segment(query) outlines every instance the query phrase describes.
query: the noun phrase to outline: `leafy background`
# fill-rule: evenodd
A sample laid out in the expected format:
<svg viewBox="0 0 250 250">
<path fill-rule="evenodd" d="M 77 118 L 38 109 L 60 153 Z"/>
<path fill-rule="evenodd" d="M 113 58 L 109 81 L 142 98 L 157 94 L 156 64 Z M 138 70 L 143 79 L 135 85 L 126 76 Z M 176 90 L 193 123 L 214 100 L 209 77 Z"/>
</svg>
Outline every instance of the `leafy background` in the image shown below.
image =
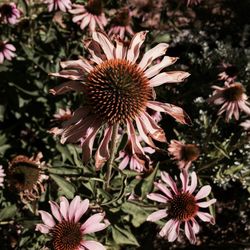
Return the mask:
<svg viewBox="0 0 250 250">
<path fill-rule="evenodd" d="M 170 44 L 167 55 L 181 58 L 171 67 L 188 71 L 192 74 L 185 83 L 169 87 L 164 85 L 156 89 L 159 101 L 166 101 L 183 107 L 193 120 L 193 125 L 188 127 L 177 124 L 171 117 L 164 116 L 160 124 L 166 133 L 168 140 L 177 139 L 200 145 L 201 155 L 193 166 L 199 176 L 199 183 L 212 185 L 213 195 L 217 200 L 215 211 L 216 217 L 216 226 L 211 226 L 203 223 L 198 238 L 197 246 L 191 246 L 184 237 L 171 244 L 158 236 L 159 225 L 144 221 L 154 209 L 147 201 L 146 194 L 151 191 L 154 178 L 159 177 L 159 170 L 164 170 L 174 175 L 178 175 L 178 169 L 167 153 L 167 145 L 160 145 L 162 149 L 153 155 L 155 170 L 137 179 L 132 171 L 116 172 L 112 182 L 112 188 L 109 193 L 103 190 L 103 179 L 105 168 L 100 172 L 94 172 L 93 161 L 83 167 L 81 160 L 80 149 L 73 145 L 61 145 L 58 138 L 54 138 L 47 130 L 54 126 L 53 115 L 60 108 L 70 107 L 73 111 L 81 101 L 80 97 L 72 94 L 56 97 L 49 94 L 49 89 L 59 84 L 60 80 L 47 75 L 60 69 L 59 62 L 68 59 L 77 59 L 79 55 L 88 56 L 81 40 L 90 37 L 86 31 L 81 31 L 78 26 L 71 21 L 71 15 L 63 12 L 62 23 L 55 22 L 55 12 L 49 13 L 46 4 L 35 0 L 30 6 L 23 0 L 16 2 L 22 10 L 22 20 L 15 26 L 0 24 L 1 41 L 6 39 L 17 48 L 17 57 L 10 62 L 6 61 L 0 67 L 0 163 L 6 168 L 13 157 L 19 154 L 31 156 L 41 152 L 48 167 L 46 172 L 49 176 L 45 192 L 39 201 L 25 206 L 20 201 L 19 197 L 11 192 L 6 184 L 0 191 L 0 235 L 1 249 L 42 249 L 48 239 L 33 229 L 40 220 L 36 213 L 37 208 L 49 211 L 48 200 L 55 200 L 62 194 L 71 199 L 77 194 L 90 199 L 97 212 L 100 204 L 105 211 L 112 225 L 106 231 L 97 233 L 96 237 L 112 249 L 249 249 L 250 235 L 250 172 L 249 135 L 238 125 L 247 118 L 243 113 L 238 121 L 233 120 L 226 124 L 222 118 L 218 119 L 216 113 L 218 108 L 208 104 L 206 100 L 212 92 L 211 87 L 214 84 L 222 86 L 223 82 L 217 81 L 217 76 L 220 71 L 219 66 L 223 61 L 237 66 L 239 72 L 237 80 L 245 86 L 246 92 L 250 94 L 249 78 L 250 74 L 250 18 L 249 14 L 250 4 L 249 0 L 203 0 L 200 5 L 187 7 L 185 1 L 170 0 L 164 1 L 162 8 L 154 10 L 161 18 L 156 27 L 147 26 L 139 16 L 134 16 L 132 20 L 134 31 L 150 30 L 145 49 L 149 49 L 159 42 L 166 42 Z M 108 16 L 114 10 L 131 3 L 136 8 L 134 1 L 118 1 L 110 0 L 105 2 L 105 11 Z M 128 195 L 133 192 L 140 197 L 140 202 L 127 202 Z M 78 0 L 79 4 L 86 2 Z"/>
</svg>

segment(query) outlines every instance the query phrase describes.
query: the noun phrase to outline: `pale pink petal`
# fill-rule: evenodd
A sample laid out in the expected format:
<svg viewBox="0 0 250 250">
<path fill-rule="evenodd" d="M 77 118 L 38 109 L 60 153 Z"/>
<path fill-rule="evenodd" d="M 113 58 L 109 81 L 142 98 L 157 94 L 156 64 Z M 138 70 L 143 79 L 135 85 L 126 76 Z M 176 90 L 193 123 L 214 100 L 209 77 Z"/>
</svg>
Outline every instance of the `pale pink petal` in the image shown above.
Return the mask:
<svg viewBox="0 0 250 250">
<path fill-rule="evenodd" d="M 170 65 L 175 63 L 176 62 L 178 58 L 176 57 L 174 57 L 164 56 L 163 60 L 159 63 L 149 68 L 144 72 L 147 77 L 150 78 L 154 76 L 159 73 L 162 69 Z"/>
<path fill-rule="evenodd" d="M 168 241 L 171 242 L 175 241 L 179 234 L 180 221 L 175 221 L 175 223 L 172 228 L 169 229 L 168 234 Z"/>
<path fill-rule="evenodd" d="M 154 222 L 166 217 L 168 215 L 166 209 L 163 209 L 159 210 L 155 212 L 154 212 L 148 216 L 146 220 L 149 221 L 150 221 Z"/>
<path fill-rule="evenodd" d="M 86 240 L 86 241 L 84 240 L 82 244 L 85 248 L 83 249 L 87 248 L 87 250 L 106 250 L 106 248 L 100 243 L 99 242 Z"/>
<path fill-rule="evenodd" d="M 249 107 L 244 103 L 246 102 L 239 102 L 238 104 L 241 110 L 243 110 L 246 114 L 250 115 L 250 107 Z"/>
<path fill-rule="evenodd" d="M 147 198 L 155 201 L 163 203 L 167 203 L 168 199 L 168 198 L 160 194 L 156 193 L 151 193 L 147 195 Z"/>
<path fill-rule="evenodd" d="M 2 64 L 4 60 L 4 57 L 1 51 L 0 54 L 0 64 Z"/>
<path fill-rule="evenodd" d="M 200 228 L 198 223 L 193 217 L 192 221 L 193 225 L 193 230 L 195 234 L 199 232 Z"/>
<path fill-rule="evenodd" d="M 54 217 L 60 222 L 62 221 L 62 217 L 60 211 L 60 209 L 57 203 L 53 201 L 49 201 L 50 205 L 51 211 Z"/>
<path fill-rule="evenodd" d="M 150 87 L 156 87 L 161 85 L 165 83 L 176 83 L 184 81 L 190 74 L 188 72 L 180 71 L 174 71 L 170 72 L 164 72 L 157 75 L 148 81 L 150 82 Z"/>
<path fill-rule="evenodd" d="M 168 234 L 169 230 L 171 230 L 177 222 L 178 221 L 176 221 L 172 219 L 170 219 L 164 226 L 159 233 L 160 236 L 163 237 Z"/>
<path fill-rule="evenodd" d="M 63 217 L 67 222 L 68 220 L 68 212 L 69 204 L 68 200 L 64 197 L 60 197 L 60 212 Z"/>
<path fill-rule="evenodd" d="M 61 67 L 64 68 L 71 68 L 75 69 L 74 68 L 83 70 L 88 72 L 89 73 L 93 68 L 93 67 L 87 60 L 83 59 L 79 59 L 77 60 L 65 61 L 60 63 Z"/>
<path fill-rule="evenodd" d="M 106 35 L 100 32 L 93 32 L 93 40 L 99 43 L 105 54 L 107 58 L 108 59 L 112 59 L 114 58 L 114 54 L 115 48 L 111 41 L 109 39 Z"/>
<path fill-rule="evenodd" d="M 143 31 L 135 34 L 130 43 L 130 45 L 127 54 L 127 60 L 131 61 L 132 62 L 136 62 L 137 59 L 139 55 L 141 45 L 142 45 L 145 40 L 147 33 L 147 31 Z"/>
<path fill-rule="evenodd" d="M 84 80 L 85 78 L 84 74 L 82 73 L 84 72 L 79 72 L 79 70 L 63 70 L 57 73 L 51 73 L 48 75 L 59 77 L 66 78 L 72 80 Z"/>
<path fill-rule="evenodd" d="M 188 191 L 188 187 L 189 177 L 188 172 L 185 170 L 184 170 L 180 173 L 180 177 L 182 184 L 182 189 L 184 192 Z"/>
<path fill-rule="evenodd" d="M 122 169 L 126 168 L 127 164 L 128 166 L 129 160 L 130 160 L 128 156 L 124 157 L 124 159 L 120 162 L 119 167 L 119 169 L 124 170 Z"/>
<path fill-rule="evenodd" d="M 213 216 L 208 213 L 198 211 L 197 214 L 197 215 L 202 221 L 206 222 L 210 222 L 211 224 L 215 224 L 215 220 Z"/>
<path fill-rule="evenodd" d="M 164 103 L 153 101 L 148 101 L 147 106 L 148 107 L 156 111 L 163 112 L 165 112 L 170 115 L 182 124 L 186 124 L 191 125 L 192 123 L 190 118 L 187 114 L 183 109 L 179 107 L 168 103 Z"/>
<path fill-rule="evenodd" d="M 211 199 L 211 200 L 203 202 L 201 202 L 197 203 L 198 206 L 203 208 L 207 208 L 208 207 L 216 202 L 216 199 Z"/>
<path fill-rule="evenodd" d="M 43 224 L 37 224 L 36 227 L 35 231 L 36 229 L 36 231 L 40 231 L 40 232 L 45 234 L 49 233 L 50 229 L 52 228 L 48 226 Z"/>
<path fill-rule="evenodd" d="M 211 190 L 211 186 L 209 185 L 205 185 L 207 186 L 203 186 L 196 195 L 195 198 L 197 200 L 199 200 L 206 197 L 210 194 Z"/>
<path fill-rule="evenodd" d="M 102 230 L 108 226 L 104 223 L 100 223 L 104 218 L 104 214 L 102 213 L 97 213 L 88 218 L 84 224 L 81 227 L 82 232 L 85 234 L 96 232 Z"/>
<path fill-rule="evenodd" d="M 169 46 L 169 45 L 164 43 L 160 43 L 153 48 L 149 50 L 143 55 L 142 59 L 139 64 L 139 65 L 143 71 L 145 69 L 152 63 L 152 61 L 155 59 L 165 54 L 166 51 Z"/>
<path fill-rule="evenodd" d="M 55 226 L 55 222 L 52 216 L 52 215 L 45 211 L 39 210 L 38 212 L 41 214 L 42 220 L 44 224 L 51 228 Z"/>
<path fill-rule="evenodd" d="M 170 191 L 164 184 L 155 182 L 154 184 L 155 186 L 156 187 L 160 190 L 169 198 L 173 198 L 173 197 Z"/>
<path fill-rule="evenodd" d="M 71 202 L 69 206 L 68 216 L 69 220 L 69 221 L 73 221 L 74 219 L 75 214 L 80 204 L 81 198 L 80 200 L 80 196 L 75 196 L 73 200 Z"/>
<path fill-rule="evenodd" d="M 105 129 L 104 136 L 101 142 L 95 155 L 95 164 L 96 170 L 100 170 L 108 159 L 109 159 L 110 155 L 109 150 L 109 142 L 111 138 L 112 134 L 113 127 L 111 126 Z"/>
<path fill-rule="evenodd" d="M 162 171 L 161 173 L 161 177 L 164 182 L 169 185 L 175 194 L 178 194 L 178 190 L 176 184 L 169 174 L 166 172 Z"/>
<path fill-rule="evenodd" d="M 194 230 L 188 221 L 186 221 L 185 224 L 185 233 L 191 244 L 195 244 L 196 240 L 196 238 Z"/>
<path fill-rule="evenodd" d="M 121 42 L 117 39 L 116 38 L 116 43 L 115 54 L 115 58 L 119 59 L 123 59 L 124 57 L 124 50 L 123 43 Z"/>
<path fill-rule="evenodd" d="M 75 214 L 74 219 L 75 222 L 79 222 L 80 219 L 85 213 L 88 209 L 89 207 L 89 200 L 87 199 L 84 200 L 80 202 L 80 205 L 78 202 L 78 207 L 77 205 Z"/>
<path fill-rule="evenodd" d="M 5 44 L 5 47 L 9 49 L 9 50 L 16 51 L 16 48 L 11 44 Z"/>
<path fill-rule="evenodd" d="M 189 193 L 192 194 L 196 188 L 197 186 L 197 176 L 195 172 L 192 172 L 191 177 L 191 184 L 188 188 Z"/>
</svg>

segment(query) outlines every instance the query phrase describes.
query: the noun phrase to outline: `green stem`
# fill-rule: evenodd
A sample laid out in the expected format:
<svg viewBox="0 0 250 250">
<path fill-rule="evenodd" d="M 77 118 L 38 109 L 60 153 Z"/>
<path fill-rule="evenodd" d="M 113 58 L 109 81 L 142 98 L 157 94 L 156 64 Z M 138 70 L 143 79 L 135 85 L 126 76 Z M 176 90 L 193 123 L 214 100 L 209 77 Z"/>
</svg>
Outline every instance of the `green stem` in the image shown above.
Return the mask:
<svg viewBox="0 0 250 250">
<path fill-rule="evenodd" d="M 113 125 L 111 143 L 110 153 L 110 157 L 107 163 L 107 170 L 105 180 L 106 180 L 105 185 L 105 189 L 107 190 L 109 189 L 109 185 L 111 177 L 112 167 L 113 167 L 113 163 L 115 156 L 116 146 L 116 142 L 118 133 L 119 123 L 117 123 Z"/>
</svg>

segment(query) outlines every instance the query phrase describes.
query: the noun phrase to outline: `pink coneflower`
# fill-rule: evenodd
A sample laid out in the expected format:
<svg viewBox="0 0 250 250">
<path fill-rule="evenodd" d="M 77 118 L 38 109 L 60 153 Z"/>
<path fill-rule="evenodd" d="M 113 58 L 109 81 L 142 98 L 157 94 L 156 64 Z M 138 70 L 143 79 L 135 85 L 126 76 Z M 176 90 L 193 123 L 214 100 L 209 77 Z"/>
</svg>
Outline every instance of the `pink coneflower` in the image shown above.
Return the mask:
<svg viewBox="0 0 250 250">
<path fill-rule="evenodd" d="M 2 165 L 0 165 L 0 186 L 3 186 L 4 184 L 4 179 L 5 175 L 4 170 Z"/>
<path fill-rule="evenodd" d="M 179 175 L 182 183 L 182 188 L 178 189 L 176 184 L 169 174 L 165 172 L 161 172 L 161 180 L 166 183 L 159 182 L 155 182 L 154 185 L 162 193 L 151 193 L 146 196 L 150 199 L 164 204 L 168 208 L 161 209 L 149 215 L 147 219 L 149 221 L 157 221 L 163 218 L 167 217 L 168 221 L 159 233 L 162 237 L 166 236 L 170 242 L 174 242 L 179 235 L 180 224 L 184 223 L 185 224 L 184 228 L 185 234 L 191 243 L 193 244 L 196 242 L 196 238 L 195 234 L 199 233 L 199 225 L 195 218 L 197 216 L 203 221 L 213 224 L 215 223 L 214 217 L 208 213 L 200 211 L 201 208 L 206 208 L 217 201 L 213 199 L 206 201 L 200 202 L 200 200 L 208 196 L 211 191 L 211 186 L 207 185 L 202 187 L 196 195 L 192 195 L 197 186 L 197 176 L 195 172 L 192 172 L 191 177 L 191 182 L 189 186 L 189 177 L 186 171 L 185 171 Z"/>
<path fill-rule="evenodd" d="M 212 102 L 216 105 L 222 105 L 222 106 L 218 112 L 218 115 L 220 115 L 225 112 L 226 112 L 226 120 L 227 122 L 231 119 L 232 115 L 234 116 L 237 121 L 239 118 L 239 110 L 241 110 L 250 115 L 250 111 L 249 102 L 247 102 L 248 97 L 247 96 L 243 87 L 241 83 L 237 83 L 237 82 L 229 84 L 230 83 L 225 82 L 225 87 L 213 86 L 211 87 L 216 90 L 213 92 L 213 96 L 208 99 L 208 102 Z"/>
<path fill-rule="evenodd" d="M 221 68 L 222 72 L 218 74 L 218 80 L 221 80 L 229 82 L 229 83 L 234 82 L 234 81 L 236 78 L 238 74 L 238 70 L 236 66 L 229 64 L 223 63 Z"/>
<path fill-rule="evenodd" d="M 84 30 L 88 25 L 91 32 L 95 31 L 97 25 L 102 31 L 107 24 L 107 20 L 103 11 L 102 5 L 102 1 L 100 0 L 88 0 L 88 4 L 84 6 L 79 4 L 74 4 L 72 5 L 73 9 L 69 11 L 74 15 L 72 21 L 79 24 L 81 29 Z"/>
<path fill-rule="evenodd" d="M 196 145 L 192 144 L 185 144 L 179 141 L 175 140 L 171 140 L 171 143 L 169 144 L 168 151 L 173 157 L 173 159 L 177 161 L 180 169 L 188 169 L 192 163 L 194 161 L 199 157 L 199 153 L 200 153 L 199 149 Z"/>
<path fill-rule="evenodd" d="M 66 12 L 71 9 L 71 4 L 72 6 L 71 0 L 45 0 L 45 3 L 48 4 L 48 11 L 50 12 L 54 10 L 58 10 L 58 9 L 64 12 Z"/>
<path fill-rule="evenodd" d="M 5 42 L 1 42 L 0 40 L 0 64 L 2 64 L 3 63 L 5 58 L 8 60 L 13 60 L 11 59 L 17 55 L 13 52 L 17 50 L 15 48 L 12 44 L 8 44 L 5 40 Z"/>
<path fill-rule="evenodd" d="M 0 21 L 5 22 L 3 23 L 15 24 L 19 21 L 18 19 L 20 18 L 21 14 L 20 10 L 17 8 L 15 3 L 5 3 L 0 6 Z"/>
<path fill-rule="evenodd" d="M 108 35 L 119 35 L 120 38 L 123 39 L 125 38 L 125 34 L 126 32 L 133 37 L 134 33 L 131 26 L 131 16 L 130 12 L 128 8 L 123 8 L 119 10 L 116 15 L 111 21 L 111 25 L 112 25 L 108 33 Z"/>
<path fill-rule="evenodd" d="M 250 120 L 247 120 L 243 122 L 239 125 L 241 126 L 246 130 L 250 130 Z"/>
<path fill-rule="evenodd" d="M 53 201 L 49 201 L 52 214 L 45 211 L 40 210 L 39 213 L 41 214 L 42 220 L 44 224 L 37 224 L 36 229 L 42 233 L 51 235 L 52 239 L 53 250 L 105 250 L 104 246 L 98 242 L 90 240 L 85 240 L 84 237 L 85 235 L 100 231 L 104 229 L 108 226 L 108 222 L 101 222 L 104 218 L 104 213 L 99 213 L 95 214 L 90 217 L 82 224 L 80 221 L 82 217 L 87 211 L 89 207 L 89 200 L 87 199 L 81 201 L 81 197 L 77 196 L 70 202 L 64 197 L 60 197 L 60 205 Z"/>
<path fill-rule="evenodd" d="M 183 124 L 189 124 L 190 120 L 186 113 L 181 108 L 171 104 L 154 101 L 154 87 L 167 83 L 174 83 L 183 81 L 190 74 L 182 71 L 175 71 L 159 73 L 162 69 L 174 63 L 178 59 L 165 56 L 161 62 L 150 67 L 151 63 L 157 58 L 165 54 L 168 45 L 164 43 L 158 45 L 144 54 L 138 64 L 137 61 L 140 52 L 140 48 L 146 37 L 146 32 L 137 33 L 133 38 L 128 49 L 122 43 L 117 40 L 115 47 L 106 35 L 100 32 L 93 32 L 93 44 L 100 49 L 92 50 L 89 44 L 89 50 L 92 56 L 89 62 L 82 58 L 78 60 L 62 62 L 61 66 L 66 69 L 58 73 L 53 73 L 52 75 L 70 79 L 70 80 L 55 88 L 50 91 L 54 95 L 62 94 L 73 90 L 83 93 L 87 99 L 86 105 L 79 108 L 74 112 L 72 117 L 63 127 L 64 130 L 61 139 L 62 143 L 66 142 L 75 143 L 81 140 L 83 153 L 83 162 L 87 162 L 91 156 L 94 140 L 100 128 L 104 128 L 105 130 L 103 139 L 100 144 L 95 156 L 98 170 L 110 156 L 109 144 L 116 127 L 122 126 L 127 128 L 128 136 L 131 140 L 133 154 L 144 155 L 144 152 L 140 144 L 135 131 L 134 121 L 141 137 L 148 145 L 154 148 L 155 146 L 152 139 L 157 140 L 162 142 L 166 142 L 164 131 L 161 129 L 147 112 L 147 108 L 166 113 L 172 116 L 179 122 Z M 100 53 L 102 49 L 104 53 Z"/>
<path fill-rule="evenodd" d="M 11 190 L 18 192 L 21 198 L 22 202 L 26 203 L 33 200 L 38 199 L 45 190 L 43 182 L 47 177 L 43 172 L 44 162 L 39 161 L 43 158 L 42 153 L 38 153 L 36 157 L 29 158 L 26 156 L 21 155 L 17 156 L 10 162 L 7 177 Z"/>
<path fill-rule="evenodd" d="M 196 5 L 200 3 L 202 1 L 200 0 L 187 0 L 187 6 L 192 5 Z"/>
</svg>

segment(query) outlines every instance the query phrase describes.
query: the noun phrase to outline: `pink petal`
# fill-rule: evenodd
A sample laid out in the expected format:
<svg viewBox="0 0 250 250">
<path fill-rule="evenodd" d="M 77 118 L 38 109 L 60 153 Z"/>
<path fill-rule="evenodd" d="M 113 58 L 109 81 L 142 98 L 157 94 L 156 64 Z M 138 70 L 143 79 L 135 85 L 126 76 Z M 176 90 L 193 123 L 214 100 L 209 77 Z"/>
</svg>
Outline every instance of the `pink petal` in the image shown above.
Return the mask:
<svg viewBox="0 0 250 250">
<path fill-rule="evenodd" d="M 147 31 L 143 31 L 135 34 L 130 43 L 129 48 L 127 54 L 127 60 L 131 61 L 132 62 L 136 62 L 137 59 L 139 55 L 141 45 L 142 45 L 145 40 L 147 33 Z"/>
<path fill-rule="evenodd" d="M 172 219 L 170 219 L 164 226 L 159 233 L 161 237 L 163 237 L 168 234 L 169 230 L 171 230 L 177 222 L 178 221 L 176 221 Z"/>
<path fill-rule="evenodd" d="M 80 204 L 81 198 L 80 200 L 80 196 L 75 196 L 75 197 L 71 202 L 69 206 L 68 213 L 69 221 L 73 221 L 74 219 L 75 214 Z"/>
<path fill-rule="evenodd" d="M 123 170 L 124 169 L 126 168 L 128 164 L 130 159 L 129 158 L 128 156 L 125 156 L 123 160 L 121 161 L 119 165 L 119 169 Z"/>
<path fill-rule="evenodd" d="M 187 171 L 183 170 L 185 171 L 183 171 L 180 173 L 180 177 L 182 184 L 182 189 L 185 193 L 187 191 L 189 178 Z"/>
<path fill-rule="evenodd" d="M 60 212 L 63 217 L 67 222 L 68 220 L 68 212 L 69 204 L 68 200 L 64 197 L 60 197 Z"/>
<path fill-rule="evenodd" d="M 5 47 L 9 49 L 9 50 L 16 51 L 16 48 L 11 44 L 5 44 Z"/>
<path fill-rule="evenodd" d="M 108 159 L 109 159 L 110 155 L 109 150 L 109 142 L 111 139 L 113 128 L 111 125 L 110 127 L 106 128 L 104 134 L 104 136 L 101 142 L 95 155 L 95 164 L 96 170 L 100 170 Z"/>
<path fill-rule="evenodd" d="M 178 190 L 175 182 L 174 181 L 167 172 L 162 171 L 161 173 L 161 177 L 164 182 L 169 185 L 175 194 L 178 194 Z"/>
<path fill-rule="evenodd" d="M 63 70 L 57 73 L 50 73 L 49 75 L 53 76 L 58 77 L 66 78 L 72 80 L 84 80 L 85 78 L 84 74 L 78 70 Z"/>
<path fill-rule="evenodd" d="M 52 216 L 52 215 L 45 211 L 39 210 L 38 212 L 41 214 L 42 220 L 44 224 L 51 228 L 55 226 L 56 223 L 55 222 Z"/>
<path fill-rule="evenodd" d="M 106 248 L 100 243 L 95 241 L 91 241 L 87 240 L 88 241 L 83 241 L 82 245 L 88 249 L 89 250 L 106 250 Z"/>
<path fill-rule="evenodd" d="M 166 209 L 162 209 L 160 210 L 159 210 L 155 212 L 154 212 L 148 216 L 146 220 L 149 221 L 150 221 L 154 222 L 166 217 L 168 215 L 166 211 Z"/>
<path fill-rule="evenodd" d="M 49 233 L 50 229 L 52 228 L 48 226 L 43 224 L 37 224 L 36 227 L 35 231 L 36 229 L 36 231 L 40 231 L 40 232 L 45 234 Z"/>
<path fill-rule="evenodd" d="M 83 30 L 89 25 L 91 19 L 91 15 L 87 14 L 88 15 L 84 15 L 80 24 L 80 28 Z M 77 18 L 74 19 L 77 20 Z"/>
<path fill-rule="evenodd" d="M 62 217 L 60 212 L 59 209 L 60 209 L 57 203 L 53 201 L 49 201 L 50 205 L 51 211 L 54 217 L 60 222 L 62 221 Z"/>
<path fill-rule="evenodd" d="M 85 234 L 91 233 L 103 230 L 107 225 L 104 223 L 100 223 L 104 218 L 104 214 L 102 213 L 98 213 L 93 215 L 92 215 L 81 227 L 82 232 Z"/>
<path fill-rule="evenodd" d="M 194 230 L 188 221 L 186 221 L 185 224 L 185 233 L 191 244 L 195 244 L 196 240 L 196 238 Z"/>
<path fill-rule="evenodd" d="M 200 228 L 198 222 L 194 219 L 192 219 L 193 227 L 194 234 L 198 233 Z"/>
<path fill-rule="evenodd" d="M 106 35 L 100 32 L 94 32 L 93 35 L 93 40 L 94 40 L 99 43 L 105 54 L 108 60 L 109 59 L 113 59 L 114 57 L 114 53 L 115 49 L 113 45 L 109 39 Z"/>
<path fill-rule="evenodd" d="M 167 203 L 168 199 L 168 198 L 160 194 L 156 193 L 151 193 L 147 195 L 147 198 L 155 201 L 163 203 Z"/>
<path fill-rule="evenodd" d="M 203 208 L 207 208 L 208 207 L 216 202 L 216 199 L 211 199 L 211 200 L 203 202 L 201 202 L 197 203 L 198 206 Z"/>
<path fill-rule="evenodd" d="M 79 205 L 79 202 L 77 208 L 76 206 L 76 211 L 74 219 L 75 222 L 79 222 L 80 218 L 85 214 L 89 207 L 89 201 L 90 200 L 86 199 L 82 201 L 81 201 Z"/>
<path fill-rule="evenodd" d="M 211 186 L 209 185 L 205 185 L 207 186 L 203 186 L 196 195 L 195 198 L 197 200 L 199 200 L 206 197 L 210 194 L 211 190 Z"/>
<path fill-rule="evenodd" d="M 150 84 L 150 87 L 156 87 L 161 85 L 165 83 L 176 83 L 184 81 L 190 74 L 188 72 L 180 71 L 173 71 L 171 72 L 164 72 L 157 75 L 153 78 L 149 80 Z"/>
<path fill-rule="evenodd" d="M 166 51 L 169 46 L 170 45 L 163 43 L 161 43 L 159 44 L 153 48 L 149 50 L 144 54 L 142 59 L 139 64 L 139 65 L 141 68 L 143 70 L 149 66 L 151 64 L 153 60 L 165 54 Z"/>
<path fill-rule="evenodd" d="M 168 234 L 168 241 L 171 242 L 175 241 L 179 234 L 180 221 L 179 223 L 179 221 L 175 221 L 175 223 L 172 228 L 169 229 Z"/>
<path fill-rule="evenodd" d="M 211 224 L 215 224 L 215 220 L 213 216 L 208 213 L 198 211 L 197 214 L 197 215 L 202 221 L 206 222 L 210 222 Z"/>
<path fill-rule="evenodd" d="M 154 183 L 155 187 L 156 187 L 164 193 L 167 197 L 171 199 L 172 198 L 173 198 L 172 194 L 171 193 L 167 187 L 163 184 L 161 183 L 155 183 L 157 182 Z"/>
<path fill-rule="evenodd" d="M 170 65 L 175 63 L 176 62 L 178 58 L 176 57 L 174 57 L 164 56 L 163 60 L 159 63 L 149 68 L 144 72 L 147 77 L 150 78 L 156 75 L 164 68 Z"/>
<path fill-rule="evenodd" d="M 197 176 L 195 172 L 192 172 L 191 177 L 191 184 L 188 188 L 189 193 L 192 194 L 196 188 L 197 186 Z"/>
<path fill-rule="evenodd" d="M 83 70 L 88 72 L 89 73 L 93 68 L 93 66 L 89 64 L 89 62 L 83 59 L 78 59 L 80 60 L 74 60 L 61 62 L 60 64 L 62 68 L 71 68 L 75 69 L 74 68 Z"/>
<path fill-rule="evenodd" d="M 192 124 L 191 120 L 184 110 L 183 109 L 179 107 L 168 103 L 164 103 L 153 101 L 148 101 L 147 106 L 152 109 L 156 111 L 163 112 L 165 112 L 170 115 L 182 124 L 186 124 L 190 125 Z"/>
</svg>

